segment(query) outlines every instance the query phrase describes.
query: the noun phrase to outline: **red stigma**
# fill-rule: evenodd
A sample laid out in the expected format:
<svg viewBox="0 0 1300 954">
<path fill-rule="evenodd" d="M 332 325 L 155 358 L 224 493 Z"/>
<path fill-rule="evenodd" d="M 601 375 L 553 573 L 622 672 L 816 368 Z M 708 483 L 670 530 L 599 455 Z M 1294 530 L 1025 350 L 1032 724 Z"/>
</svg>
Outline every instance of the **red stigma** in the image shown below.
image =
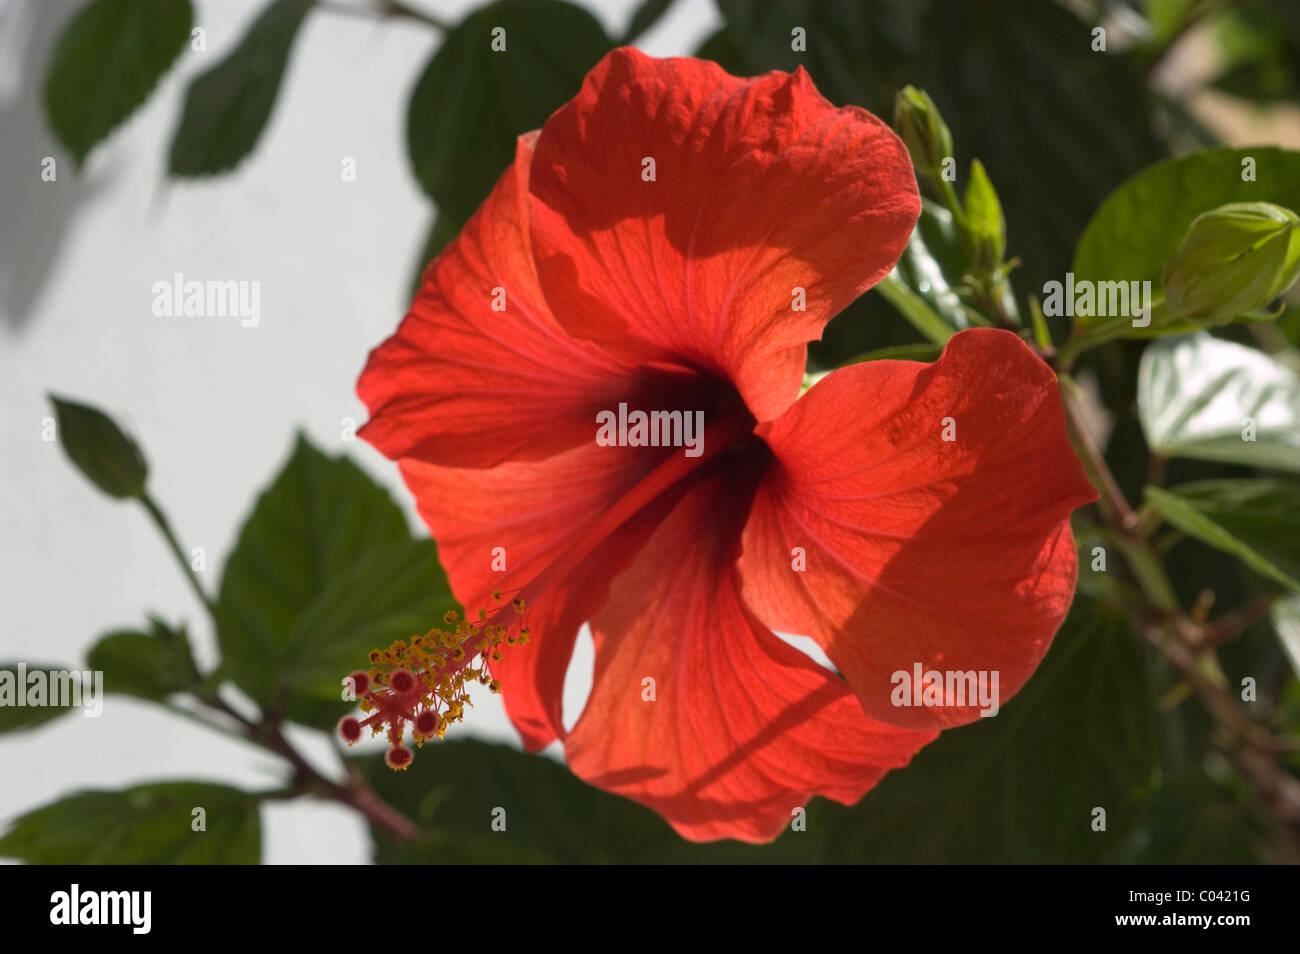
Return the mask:
<svg viewBox="0 0 1300 954">
<path fill-rule="evenodd" d="M 355 717 L 348 716 L 341 719 L 338 724 L 338 728 L 341 736 L 349 745 L 353 744 L 359 740 L 362 734 L 362 729 L 359 721 Z"/>
<path fill-rule="evenodd" d="M 391 768 L 395 770 L 403 770 L 407 768 L 413 759 L 413 755 L 410 749 L 398 746 L 391 749 L 386 753 L 385 758 L 386 764 Z"/>
<path fill-rule="evenodd" d="M 425 710 L 418 715 L 414 721 L 414 731 L 418 736 L 427 738 L 435 734 L 438 727 L 438 719 L 435 713 L 431 710 Z"/>
</svg>

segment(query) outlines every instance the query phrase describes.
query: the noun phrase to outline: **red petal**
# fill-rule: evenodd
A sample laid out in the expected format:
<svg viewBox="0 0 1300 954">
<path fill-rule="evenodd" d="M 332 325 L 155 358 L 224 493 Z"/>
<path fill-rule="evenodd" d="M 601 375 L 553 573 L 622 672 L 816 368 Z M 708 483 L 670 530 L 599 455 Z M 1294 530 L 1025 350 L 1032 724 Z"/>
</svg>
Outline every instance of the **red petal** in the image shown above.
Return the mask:
<svg viewBox="0 0 1300 954">
<path fill-rule="evenodd" d="M 429 268 L 409 312 L 396 333 L 372 352 L 357 387 L 372 416 L 362 435 L 390 458 L 412 457 L 455 466 L 488 467 L 507 459 L 539 459 L 593 438 L 595 413 L 629 391 L 628 368 L 586 342 L 571 340 L 556 323 L 538 290 L 527 228 L 527 189 L 532 137 L 521 137 L 515 161 L 461 234 Z M 494 301 L 504 301 L 505 311 L 493 310 Z M 494 289 L 504 289 L 504 299 L 494 295 Z"/>
<path fill-rule="evenodd" d="M 1068 442 L 1055 378 L 1048 368 L 1012 333 L 980 328 L 955 335 L 935 365 L 878 360 L 833 372 L 769 427 L 765 437 L 778 460 L 759 489 L 745 534 L 741 568 L 747 602 L 772 628 L 813 636 L 845 676 L 869 717 L 901 727 L 941 728 L 978 718 L 980 706 L 906 707 L 891 703 L 892 675 L 921 663 L 925 671 L 997 671 L 1002 701 L 1019 689 L 1040 662 L 1069 606 L 1076 577 L 1076 557 L 1068 519 L 1073 508 L 1097 498 Z M 791 569 L 795 546 L 806 551 L 806 571 Z M 955 421 L 955 442 L 942 440 L 946 418 Z"/>
<path fill-rule="evenodd" d="M 868 721 L 840 679 L 770 633 L 743 605 L 734 562 L 748 495 L 715 474 L 692 489 L 657 529 L 633 564 L 614 582 L 608 603 L 592 622 L 597 647 L 594 685 L 586 709 L 565 744 L 571 770 L 594 785 L 639 801 L 663 815 L 683 837 L 697 841 L 726 838 L 755 842 L 771 840 L 792 822 L 792 813 L 814 794 L 853 804 L 891 768 L 903 765 L 934 733 L 899 730 Z M 646 678 L 654 678 L 654 701 L 644 701 Z"/>
<path fill-rule="evenodd" d="M 730 76 L 713 63 L 694 59 L 652 59 L 629 47 L 610 52 L 588 75 L 577 97 L 550 117 L 539 136 L 531 174 L 532 237 L 541 289 L 564 328 L 628 359 L 676 361 L 729 377 L 760 421 L 775 417 L 796 398 L 805 362 L 805 343 L 820 336 L 823 324 L 892 269 L 920 212 L 919 199 L 908 151 L 885 124 L 858 107 L 835 108 L 819 94 L 803 69 L 745 80 Z M 644 158 L 656 160 L 655 181 L 642 180 Z M 794 288 L 806 292 L 806 311 L 792 309 Z"/>
<path fill-rule="evenodd" d="M 401 461 L 401 471 L 435 540 L 454 595 L 472 616 L 479 608 L 494 609 L 493 590 L 503 589 L 507 601 L 517 589 L 532 581 L 589 528 L 595 517 L 626 492 L 665 452 L 659 449 L 605 448 L 590 441 L 545 461 L 511 461 L 490 469 L 447 468 L 412 460 Z M 530 750 L 540 749 L 564 733 L 561 721 L 562 690 L 577 631 L 604 600 L 609 579 L 630 560 L 650 528 L 635 519 L 608 538 L 572 573 L 551 583 L 528 607 L 526 622 L 532 634 L 529 644 L 503 647 L 503 658 L 491 666 L 501 682 L 506 709 Z M 493 569 L 498 547 L 503 551 L 505 572 Z M 653 520 L 658 513 L 652 506 L 644 519 Z"/>
</svg>

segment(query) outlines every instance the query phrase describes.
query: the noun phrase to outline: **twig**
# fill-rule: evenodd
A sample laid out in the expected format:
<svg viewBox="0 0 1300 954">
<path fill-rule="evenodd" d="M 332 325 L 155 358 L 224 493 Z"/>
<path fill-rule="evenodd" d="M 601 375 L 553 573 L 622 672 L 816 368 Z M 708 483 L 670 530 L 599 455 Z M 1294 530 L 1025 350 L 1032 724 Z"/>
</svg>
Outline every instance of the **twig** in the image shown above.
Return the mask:
<svg viewBox="0 0 1300 954">
<path fill-rule="evenodd" d="M 1229 692 L 1214 649 L 1219 643 L 1236 635 L 1267 612 L 1274 595 L 1262 598 L 1210 624 L 1194 620 L 1179 607 L 1160 559 L 1150 541 L 1138 531 L 1141 521 L 1122 494 L 1095 441 L 1087 431 L 1076 386 L 1063 377 L 1061 391 L 1070 435 L 1090 476 L 1102 497 L 1103 510 L 1149 604 L 1130 611 L 1136 629 L 1169 661 L 1196 692 L 1224 735 L 1215 744 L 1253 787 L 1291 837 L 1290 854 L 1300 859 L 1300 782 L 1275 760 L 1285 749 L 1265 727 L 1251 720 Z"/>
<path fill-rule="evenodd" d="M 166 517 L 149 494 L 145 493 L 139 499 L 152 520 L 164 537 L 181 568 L 185 577 L 201 603 L 215 619 L 216 613 L 215 605 L 204 591 L 188 560 L 181 549 Z"/>
<path fill-rule="evenodd" d="M 420 22 L 445 33 L 451 31 L 452 27 L 434 16 L 395 0 L 376 0 L 368 5 L 359 5 L 347 3 L 340 0 L 317 0 L 317 5 L 324 10 L 345 15 L 378 18 L 408 19 Z"/>
</svg>

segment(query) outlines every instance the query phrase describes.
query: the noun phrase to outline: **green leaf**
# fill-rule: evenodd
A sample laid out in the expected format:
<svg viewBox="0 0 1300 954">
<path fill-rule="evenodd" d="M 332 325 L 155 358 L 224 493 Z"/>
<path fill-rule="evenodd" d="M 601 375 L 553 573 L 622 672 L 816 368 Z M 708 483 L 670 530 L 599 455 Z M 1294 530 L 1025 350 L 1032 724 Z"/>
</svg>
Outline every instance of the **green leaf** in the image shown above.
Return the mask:
<svg viewBox="0 0 1300 954">
<path fill-rule="evenodd" d="M 1151 131 L 1149 102 L 1135 58 L 1116 51 L 1100 55 L 1090 49 L 1090 26 L 1061 5 L 1037 0 L 1000 0 L 996 4 L 899 0 L 719 0 L 728 36 L 715 36 L 701 53 L 727 64 L 740 46 L 745 52 L 742 73 L 804 66 L 828 100 L 858 104 L 881 116 L 890 116 L 896 92 L 907 82 L 929 91 L 950 128 L 959 168 L 978 155 L 994 181 L 1008 185 L 1001 197 L 1011 248 L 1024 262 L 1020 272 L 1028 289 L 1064 273 L 1080 231 L 1103 198 L 1128 175 L 1165 152 Z M 791 51 L 791 28 L 797 25 L 807 28 L 807 53 Z"/>
<path fill-rule="evenodd" d="M 1149 448 L 1167 457 L 1185 457 L 1300 472 L 1300 377 L 1264 353 L 1202 333 L 1164 340 L 1147 347 L 1141 359 L 1138 381 L 1138 411 Z M 1254 422 L 1254 440 L 1243 440 L 1247 417 Z"/>
<path fill-rule="evenodd" d="M 77 793 L 18 817 L 0 839 L 0 855 L 35 864 L 258 864 L 261 858 L 261 835 L 257 796 L 222 785 L 191 782 L 152 783 L 120 791 L 89 791 Z M 196 831 L 195 808 L 203 808 L 206 830 Z"/>
<path fill-rule="evenodd" d="M 62 674 L 72 672 L 68 667 L 14 662 L 0 663 L 0 734 L 33 728 L 72 710 L 72 706 L 18 704 L 20 700 L 26 703 L 30 698 L 30 677 L 35 673 L 43 673 L 44 702 L 50 701 L 51 695 L 48 687 L 55 684 Z"/>
<path fill-rule="evenodd" d="M 294 39 L 306 14 L 313 7 L 313 0 L 276 0 L 263 11 L 231 53 L 224 60 L 192 81 L 186 92 L 181 119 L 170 143 L 169 170 L 172 175 L 185 177 L 204 176 L 230 171 L 252 151 L 270 116 Z"/>
<path fill-rule="evenodd" d="M 1140 647 L 1123 622 L 1089 601 L 1077 602 L 1038 671 L 1013 699 L 1007 700 L 996 716 L 947 731 L 916 755 L 908 767 L 893 771 L 855 807 L 846 808 L 820 801 L 809 830 L 824 826 L 830 831 L 828 860 L 864 863 L 1056 863 L 1099 862 L 1116 856 L 1138 820 L 1141 801 L 1155 774 L 1158 735 Z M 1105 808 L 1107 831 L 1092 831 L 1093 809 Z"/>
<path fill-rule="evenodd" d="M 644 33 L 660 20 L 665 12 L 670 8 L 674 0 L 642 0 L 634 12 L 628 27 L 619 45 L 632 45 Z"/>
<path fill-rule="evenodd" d="M 683 842 L 657 814 L 635 803 L 588 786 L 565 767 L 542 755 L 527 755 L 509 746 L 466 740 L 425 744 L 405 772 L 393 772 L 377 756 L 356 762 L 383 798 L 432 834 L 403 847 L 376 836 L 376 861 L 383 863 L 457 864 L 468 863 L 665 863 L 794 862 L 815 861 L 821 852 L 817 837 L 805 832 L 789 832 L 772 845 L 759 847 L 728 842 L 702 845 Z M 493 831 L 494 809 L 504 809 L 505 831 Z"/>
<path fill-rule="evenodd" d="M 407 143 L 413 170 L 424 191 L 434 199 L 449 228 L 459 229 L 483 200 L 514 157 L 517 136 L 540 127 L 549 115 L 577 92 L 586 73 L 611 45 L 599 23 L 586 11 L 558 0 L 501 0 L 471 14 L 445 38 L 418 81 L 408 106 Z M 504 29 L 505 50 L 493 51 L 493 29 Z"/>
<path fill-rule="evenodd" d="M 1285 654 L 1296 676 L 1300 678 L 1300 596 L 1292 595 L 1275 601 L 1270 610 L 1273 624 Z"/>
<path fill-rule="evenodd" d="M 403 514 L 388 494 L 348 459 L 327 457 L 300 436 L 289 461 L 259 500 L 225 566 L 217 603 L 218 637 L 228 675 L 258 703 L 306 724 L 328 729 L 350 706 L 342 701 L 342 681 L 351 671 L 368 666 L 368 651 L 428 630 L 456 605 L 438 561 L 433 540 L 412 538 Z"/>
<path fill-rule="evenodd" d="M 96 0 L 84 6 L 65 27 L 52 53 L 44 90 L 46 113 L 54 134 L 80 165 L 92 149 L 145 101 L 160 79 L 183 50 L 190 34 L 193 14 L 188 0 L 154 0 L 148 4 L 133 0 Z"/>
<path fill-rule="evenodd" d="M 1197 765 L 1164 782 L 1145 807 L 1143 829 L 1133 837 L 1133 855 L 1122 859 L 1123 863 L 1152 864 L 1258 864 L 1267 858 L 1266 849 L 1271 834 L 1274 845 L 1285 833 L 1268 831 L 1279 826 L 1257 807 L 1208 775 Z"/>
<path fill-rule="evenodd" d="M 734 53 L 742 50 L 752 65 L 745 73 L 773 69 L 790 71 L 801 65 L 809 71 L 823 93 L 835 103 L 859 103 L 881 116 L 890 116 L 895 92 L 908 77 L 906 67 L 924 40 L 922 25 L 926 5 L 910 0 L 783 0 L 779 4 L 766 0 L 719 0 L 718 7 L 724 18 L 727 38 L 715 36 L 710 42 Z M 794 51 L 792 31 L 796 26 L 806 30 L 806 51 Z"/>
<path fill-rule="evenodd" d="M 1205 480 L 1179 486 L 1170 491 L 1148 486 L 1145 499 L 1178 529 L 1208 545 L 1239 558 L 1258 573 L 1296 591 L 1300 591 L 1300 485 L 1282 480 L 1252 479 Z"/>
<path fill-rule="evenodd" d="M 967 260 L 950 213 L 937 203 L 925 199 L 920 218 L 894 271 L 875 289 L 901 312 L 916 329 L 931 342 L 942 344 L 955 332 L 971 326 L 971 322 L 953 286 L 965 273 Z"/>
<path fill-rule="evenodd" d="M 1300 11 L 1291 0 L 1241 0 L 1219 10 L 1210 21 L 1218 47 L 1216 55 L 1223 71 L 1214 81 L 1214 87 L 1232 95 L 1274 104 L 1300 99 Z"/>
<path fill-rule="evenodd" d="M 1133 599 L 1120 574 L 1116 572 L 1116 559 L 1122 559 L 1120 549 L 1115 545 L 1107 531 L 1089 524 L 1076 512 L 1072 522 L 1076 544 L 1078 568 L 1077 589 L 1078 593 L 1101 601 L 1111 606 L 1124 605 Z"/>
<path fill-rule="evenodd" d="M 846 364 L 854 364 L 877 360 L 903 360 L 931 362 L 937 359 L 941 353 L 943 347 L 936 343 L 922 343 L 917 344 L 889 346 L 861 354 L 849 360 Z"/>
<path fill-rule="evenodd" d="M 1266 146 L 1241 149 L 1213 149 L 1158 163 L 1127 180 L 1106 199 L 1086 227 L 1076 249 L 1073 267 L 1076 281 L 1159 281 L 1164 262 L 1175 251 L 1194 220 L 1201 214 L 1228 203 L 1266 201 L 1290 208 L 1300 207 L 1300 153 Z M 1243 181 L 1243 163 L 1247 159 L 1254 159 L 1254 181 Z"/>
<path fill-rule="evenodd" d="M 149 633 L 134 631 L 115 631 L 100 639 L 88 654 L 87 663 L 90 669 L 104 672 L 105 691 L 131 695 L 153 700 L 161 700 L 171 694 L 191 688 L 199 682 L 200 676 L 191 654 L 185 627 L 175 629 L 154 618 Z"/>
<path fill-rule="evenodd" d="M 723 27 L 712 34 L 703 41 L 694 54 L 696 58 L 710 60 L 716 63 L 729 73 L 739 76 L 759 72 L 759 68 L 753 65 L 752 58 L 743 38 L 729 27 Z"/>
<path fill-rule="evenodd" d="M 142 496 L 148 472 L 146 461 L 134 441 L 122 431 L 112 419 L 95 408 L 49 395 L 57 416 L 58 439 L 69 458 L 82 473 L 103 492 L 117 499 Z"/>
</svg>

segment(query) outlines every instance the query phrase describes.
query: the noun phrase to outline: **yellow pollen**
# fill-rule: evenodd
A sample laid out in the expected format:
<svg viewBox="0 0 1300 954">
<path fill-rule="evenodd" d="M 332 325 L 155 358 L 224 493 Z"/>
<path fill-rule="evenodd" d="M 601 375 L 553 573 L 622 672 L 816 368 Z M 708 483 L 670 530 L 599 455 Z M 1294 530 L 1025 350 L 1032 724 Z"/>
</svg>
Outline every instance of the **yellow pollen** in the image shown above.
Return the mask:
<svg viewBox="0 0 1300 954">
<path fill-rule="evenodd" d="M 466 707 L 473 706 L 467 690 L 475 682 L 495 693 L 501 693 L 501 681 L 495 678 L 490 665 L 501 660 L 503 647 L 527 642 L 529 630 L 522 626 L 515 636 L 513 626 L 494 622 L 485 608 L 477 609 L 477 623 L 461 618 L 458 612 L 450 609 L 441 617 L 444 625 L 368 653 L 371 665 L 366 671 L 372 684 L 359 701 L 361 729 L 369 728 L 371 736 L 385 735 L 392 749 L 401 748 L 409 722 L 414 748 L 421 748 L 426 741 L 443 738 L 449 726 L 463 721 Z M 401 692 L 392 686 L 394 673 L 400 671 L 415 677 L 409 684 L 405 675 L 399 682 Z M 511 601 L 516 613 L 522 615 L 527 605 L 521 598 Z M 494 590 L 491 598 L 500 602 L 503 591 Z M 405 770 L 407 762 L 390 766 L 397 770 Z M 431 711 L 436 718 L 431 724 L 428 715 Z"/>
</svg>

